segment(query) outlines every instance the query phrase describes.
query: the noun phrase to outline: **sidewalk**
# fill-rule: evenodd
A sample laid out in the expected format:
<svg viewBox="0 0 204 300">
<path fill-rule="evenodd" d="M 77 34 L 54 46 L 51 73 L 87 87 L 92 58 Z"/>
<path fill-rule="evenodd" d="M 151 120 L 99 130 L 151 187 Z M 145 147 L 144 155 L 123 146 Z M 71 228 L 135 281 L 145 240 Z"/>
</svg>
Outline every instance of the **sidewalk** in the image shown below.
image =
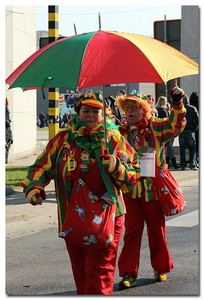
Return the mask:
<svg viewBox="0 0 204 300">
<path fill-rule="evenodd" d="M 57 218 L 57 209 L 55 193 L 54 188 L 54 181 L 52 180 L 51 182 L 45 189 L 48 198 L 44 201 L 42 206 L 35 206 L 29 205 L 26 201 L 22 188 L 14 189 L 7 187 L 6 206 L 6 224 L 17 221 L 28 220 L 32 218 L 37 217 L 50 218 L 50 216 Z M 33 154 L 28 157 L 18 160 L 13 163 L 7 164 L 9 166 L 29 166 L 34 163 L 37 157 L 44 149 L 48 141 L 48 132 L 40 131 L 38 133 L 36 150 Z M 182 184 L 188 185 L 191 181 L 195 179 L 199 180 L 199 171 L 191 170 L 187 168 L 185 171 L 177 170 L 170 168 L 173 176 L 180 186 Z"/>
<path fill-rule="evenodd" d="M 6 224 L 13 222 L 19 221 L 26 220 L 36 217 L 56 214 L 56 199 L 54 191 L 54 181 L 50 181 L 52 182 L 45 189 L 47 196 L 47 198 L 43 205 L 34 207 L 34 206 L 28 204 L 25 198 L 22 188 L 12 188 L 8 186 L 6 188 Z M 28 166 L 32 165 L 35 161 L 37 157 L 45 148 L 48 142 L 49 130 L 43 130 L 41 131 L 37 131 L 37 135 L 36 148 L 34 152 L 30 156 L 17 160 L 12 163 L 9 163 L 5 166 Z"/>
<path fill-rule="evenodd" d="M 47 130 L 42 130 L 42 131 L 37 130 L 37 135 L 36 148 L 34 152 L 30 155 L 27 157 L 20 159 L 14 161 L 14 162 L 6 164 L 6 166 L 29 166 L 34 163 L 37 157 L 45 148 L 48 142 L 49 136 L 49 131 Z"/>
</svg>

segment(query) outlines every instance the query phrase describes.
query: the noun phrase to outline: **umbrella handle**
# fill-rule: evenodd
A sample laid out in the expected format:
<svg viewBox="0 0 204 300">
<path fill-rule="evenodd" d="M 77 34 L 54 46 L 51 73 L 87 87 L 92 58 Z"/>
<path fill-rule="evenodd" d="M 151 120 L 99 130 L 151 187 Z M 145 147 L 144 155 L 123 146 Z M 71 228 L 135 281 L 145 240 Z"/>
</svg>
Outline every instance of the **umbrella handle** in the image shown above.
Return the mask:
<svg viewBox="0 0 204 300">
<path fill-rule="evenodd" d="M 103 156 L 105 160 L 105 158 L 108 159 L 110 155 L 109 156 L 109 152 L 106 148 L 106 150 L 104 150 L 104 155 Z"/>
<path fill-rule="evenodd" d="M 48 80 L 52 80 L 54 78 L 52 77 L 49 77 L 45 78 L 45 79 L 42 86 L 41 85 L 42 95 L 43 99 L 46 99 L 44 90 L 45 84 L 46 84 Z"/>
<path fill-rule="evenodd" d="M 109 159 L 109 155 L 110 157 L 109 152 L 106 148 L 104 151 L 104 153 L 105 154 L 101 155 L 100 156 L 101 161 L 103 159 Z"/>
</svg>

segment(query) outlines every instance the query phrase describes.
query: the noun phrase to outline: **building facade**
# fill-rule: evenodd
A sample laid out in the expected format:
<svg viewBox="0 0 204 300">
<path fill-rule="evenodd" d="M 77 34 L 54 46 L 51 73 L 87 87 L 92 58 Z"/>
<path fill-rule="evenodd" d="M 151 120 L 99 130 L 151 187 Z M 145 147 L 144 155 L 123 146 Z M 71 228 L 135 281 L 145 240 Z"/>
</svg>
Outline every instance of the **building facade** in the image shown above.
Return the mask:
<svg viewBox="0 0 204 300">
<path fill-rule="evenodd" d="M 200 29 L 200 11 L 198 6 L 182 6 L 181 27 L 181 52 L 189 57 L 193 60 L 200 65 L 199 56 L 199 50 L 200 32 L 199 27 Z M 199 92 L 200 86 L 199 74 L 197 75 L 193 75 L 187 76 L 180 78 L 180 84 L 181 86 L 189 97 L 192 93 L 193 92 Z"/>
<path fill-rule="evenodd" d="M 5 74 L 6 78 L 26 59 L 33 53 L 36 51 L 36 11 L 35 6 L 26 6 L 10 5 L 5 7 L 5 45 L 6 49 L 5 54 L 6 61 L 5 68 Z M 19 88 L 8 90 L 9 85 L 5 85 L 5 94 L 7 94 L 9 101 L 9 106 L 11 121 L 11 128 L 13 135 L 13 143 L 9 152 L 8 163 L 12 162 L 19 158 L 25 157 L 34 151 L 36 147 L 36 91 L 26 91 L 25 93 Z"/>
</svg>

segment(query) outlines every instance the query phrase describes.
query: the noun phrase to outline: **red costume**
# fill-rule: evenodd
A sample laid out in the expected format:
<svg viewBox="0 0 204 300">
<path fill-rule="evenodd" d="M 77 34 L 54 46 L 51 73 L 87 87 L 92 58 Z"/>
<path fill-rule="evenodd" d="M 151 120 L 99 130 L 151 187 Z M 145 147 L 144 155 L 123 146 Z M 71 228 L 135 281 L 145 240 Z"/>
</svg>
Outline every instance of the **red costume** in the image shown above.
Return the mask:
<svg viewBox="0 0 204 300">
<path fill-rule="evenodd" d="M 118 263 L 120 276 L 138 276 L 141 241 L 144 227 L 144 221 L 147 225 L 147 230 L 150 252 L 151 265 L 155 271 L 155 276 L 159 272 L 162 276 L 171 271 L 173 267 L 173 263 L 167 246 L 165 218 L 163 213 L 159 204 L 157 191 L 154 183 L 155 177 L 141 176 L 141 177 L 132 191 L 124 196 L 127 212 L 125 219 L 125 226 L 124 245 Z M 117 98 L 119 108 L 123 109 L 127 100 L 135 101 L 143 109 L 144 117 L 137 123 L 131 126 L 128 122 L 121 126 L 121 133 L 125 138 L 134 148 L 139 153 L 155 153 L 156 165 L 164 167 L 166 163 L 165 161 L 164 144 L 169 140 L 177 136 L 185 127 L 185 109 L 183 104 L 181 95 L 176 99 L 172 98 L 173 108 L 169 117 L 161 119 L 151 116 L 148 117 L 150 110 L 146 101 L 139 98 L 132 93 L 125 98 Z M 136 286 L 136 279 L 131 277 L 124 277 L 119 286 L 132 286 L 132 280 Z"/>
</svg>

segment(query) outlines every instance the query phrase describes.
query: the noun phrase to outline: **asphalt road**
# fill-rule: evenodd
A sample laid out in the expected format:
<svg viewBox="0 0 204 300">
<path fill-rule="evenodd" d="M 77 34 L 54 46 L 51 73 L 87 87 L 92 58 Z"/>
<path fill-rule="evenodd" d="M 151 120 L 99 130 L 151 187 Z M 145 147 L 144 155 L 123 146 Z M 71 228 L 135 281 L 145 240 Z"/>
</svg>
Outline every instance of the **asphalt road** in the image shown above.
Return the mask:
<svg viewBox="0 0 204 300">
<path fill-rule="evenodd" d="M 169 249 L 174 263 L 174 268 L 168 275 L 166 282 L 155 283 L 153 279 L 153 271 L 150 263 L 148 242 L 145 228 L 142 241 L 140 265 L 138 277 L 138 286 L 133 288 L 122 290 L 117 286 L 120 279 L 118 275 L 118 268 L 116 271 L 114 285 L 114 296 L 152 296 L 156 295 L 161 296 L 196 296 L 200 294 L 199 246 L 199 215 L 198 211 L 199 203 L 199 198 L 198 181 L 194 180 L 180 186 L 184 193 L 187 204 L 187 208 L 180 214 L 166 219 L 167 229 L 167 237 Z M 42 295 L 47 296 L 76 295 L 76 291 L 69 258 L 64 241 L 57 237 L 57 225 L 54 224 L 51 228 L 44 229 L 42 228 L 32 231 L 26 235 L 14 236 L 6 241 L 6 295 Z M 119 253 L 120 254 L 123 244 L 123 238 L 121 238 Z"/>
</svg>

